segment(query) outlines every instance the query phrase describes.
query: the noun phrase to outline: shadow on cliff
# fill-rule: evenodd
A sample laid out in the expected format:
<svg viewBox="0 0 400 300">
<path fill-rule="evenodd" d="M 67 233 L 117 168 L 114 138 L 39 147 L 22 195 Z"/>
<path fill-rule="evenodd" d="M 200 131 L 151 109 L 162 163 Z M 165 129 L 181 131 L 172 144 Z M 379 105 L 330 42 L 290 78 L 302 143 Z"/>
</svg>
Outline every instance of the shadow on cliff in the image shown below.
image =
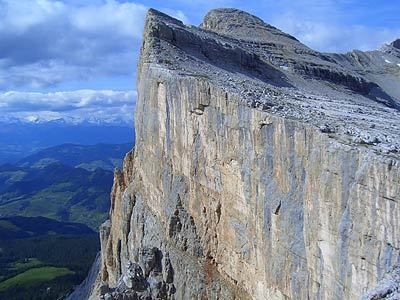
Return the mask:
<svg viewBox="0 0 400 300">
<path fill-rule="evenodd" d="M 260 59 L 258 55 L 250 51 L 247 51 L 234 43 L 229 37 L 221 36 L 215 33 L 197 28 L 198 32 L 194 33 L 179 21 L 172 18 L 161 13 L 157 12 L 157 18 L 166 21 L 165 23 L 159 20 L 157 26 L 148 26 L 147 34 L 152 37 L 165 41 L 172 46 L 180 49 L 187 55 L 221 69 L 223 69 L 231 73 L 242 74 L 249 77 L 258 79 L 266 83 L 279 87 L 293 87 L 288 81 L 285 74 L 266 62 Z M 191 63 L 189 60 L 184 63 Z"/>
<path fill-rule="evenodd" d="M 169 16 L 154 10 L 150 10 L 147 21 L 146 30 L 147 38 L 151 37 L 161 40 L 170 46 L 182 50 L 181 57 L 186 65 L 193 63 L 191 58 L 215 67 L 215 76 L 220 68 L 232 74 L 243 75 L 277 87 L 294 87 L 289 81 L 285 73 L 266 59 L 261 59 L 257 52 L 242 48 L 235 38 L 219 34 L 215 32 L 200 28 L 193 28 L 186 26 L 180 21 Z M 374 101 L 395 109 L 400 110 L 399 101 L 388 94 L 377 84 L 366 79 L 359 74 L 345 71 L 332 55 L 319 54 L 311 57 L 311 62 L 294 64 L 294 72 L 304 78 L 322 80 L 333 84 L 337 87 L 341 86 Z M 162 47 L 157 50 L 157 55 L 163 53 L 166 49 Z M 332 63 L 327 66 L 326 61 Z M 197 64 L 192 68 L 198 68 Z M 335 62 L 337 66 L 331 65 Z M 169 53 L 164 53 L 168 57 Z"/>
<path fill-rule="evenodd" d="M 182 34 L 182 36 L 180 31 L 175 32 L 175 45 L 185 52 L 189 55 L 214 66 L 234 74 L 241 74 L 264 82 L 279 87 L 293 87 L 287 79 L 285 74 L 271 65 L 260 59 L 257 54 L 247 51 L 238 46 L 228 43 L 210 38 L 204 38 L 200 40 L 193 35 L 189 41 L 181 38 L 183 36 L 187 35 L 187 33 Z M 186 42 L 190 42 L 189 46 Z"/>
</svg>

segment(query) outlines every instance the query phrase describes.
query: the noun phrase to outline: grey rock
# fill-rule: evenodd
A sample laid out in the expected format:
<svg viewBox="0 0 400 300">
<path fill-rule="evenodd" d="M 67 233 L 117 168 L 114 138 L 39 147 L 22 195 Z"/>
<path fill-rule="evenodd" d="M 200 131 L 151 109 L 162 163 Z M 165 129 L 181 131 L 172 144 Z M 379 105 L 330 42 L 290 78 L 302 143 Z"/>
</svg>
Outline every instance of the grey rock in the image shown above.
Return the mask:
<svg viewBox="0 0 400 300">
<path fill-rule="evenodd" d="M 167 252 L 166 255 L 164 259 L 163 273 L 163 277 L 166 283 L 173 283 L 174 272 L 169 256 Z"/>
<path fill-rule="evenodd" d="M 400 267 L 396 266 L 391 270 L 384 275 L 382 279 L 378 282 L 377 286 L 362 297 L 362 300 L 368 300 L 389 299 L 393 300 L 400 299 Z"/>
<path fill-rule="evenodd" d="M 67 300 L 73 300 L 88 299 L 90 296 L 93 290 L 94 285 L 100 274 L 100 266 L 101 260 L 100 253 L 98 253 L 92 266 L 87 276 L 83 282 L 78 286 L 76 287 L 72 293 L 65 298 Z"/>
<path fill-rule="evenodd" d="M 107 293 L 109 293 L 110 289 L 107 283 L 106 282 L 102 282 L 100 285 L 100 294 L 103 295 Z"/>
<path fill-rule="evenodd" d="M 137 291 L 144 291 L 147 287 L 147 283 L 144 277 L 143 271 L 141 267 L 138 264 L 134 263 L 129 263 L 128 267 L 127 268 L 127 272 L 123 277 L 123 281 L 128 288 Z"/>
<path fill-rule="evenodd" d="M 264 22 L 264 21 L 257 17 L 240 10 L 231 8 L 223 8 L 219 9 L 215 9 L 207 13 L 200 27 L 209 30 L 213 31 L 225 36 L 229 36 L 236 39 L 247 40 L 251 40 L 258 43 L 263 42 L 277 42 L 288 45 L 300 45 L 297 39 Z M 300 47 L 306 49 L 305 45 Z"/>
<path fill-rule="evenodd" d="M 114 298 L 112 294 L 108 293 L 104 295 L 104 300 L 114 300 Z"/>
<path fill-rule="evenodd" d="M 400 39 L 398 39 L 394 41 L 391 43 L 392 46 L 398 49 L 400 49 Z"/>
<path fill-rule="evenodd" d="M 364 52 L 355 50 L 345 54 L 320 53 L 307 47 L 291 36 L 246 13 L 233 9 L 220 9 L 209 12 L 200 27 L 190 26 L 154 10 L 148 11 L 138 72 L 138 95 L 135 118 L 136 148 L 125 157 L 123 172 L 115 173 L 110 220 L 101 230 L 102 263 L 101 278 L 114 288 L 115 297 L 177 299 L 356 299 L 361 297 L 398 264 L 399 251 L 400 197 L 400 111 L 400 53 L 393 42 L 375 51 Z M 392 278 L 388 284 L 382 283 L 374 293 L 380 297 L 396 297 L 397 281 Z"/>
<path fill-rule="evenodd" d="M 161 272 L 161 260 L 160 255 L 158 248 L 154 247 L 150 247 L 152 248 L 144 248 L 140 249 L 140 261 L 144 272 L 144 276 L 147 277 L 149 276 L 150 272 L 154 270 L 158 272 Z"/>
<path fill-rule="evenodd" d="M 324 133 L 334 133 L 335 131 L 334 127 L 333 129 L 329 124 L 325 124 L 320 127 L 320 131 Z"/>
</svg>

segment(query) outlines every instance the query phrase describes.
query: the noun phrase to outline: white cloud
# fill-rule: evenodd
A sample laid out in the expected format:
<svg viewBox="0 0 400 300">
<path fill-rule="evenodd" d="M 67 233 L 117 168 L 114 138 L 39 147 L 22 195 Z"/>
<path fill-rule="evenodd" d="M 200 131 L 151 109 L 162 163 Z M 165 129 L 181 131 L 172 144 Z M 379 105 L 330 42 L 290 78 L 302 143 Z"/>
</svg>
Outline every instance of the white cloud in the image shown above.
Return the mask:
<svg viewBox="0 0 400 300">
<path fill-rule="evenodd" d="M 342 25 L 337 23 L 333 23 L 317 21 L 306 21 L 292 14 L 287 14 L 273 20 L 273 24 L 282 30 L 292 35 L 311 48 L 319 51 L 328 52 L 343 52 L 350 51 L 354 49 L 363 50 L 363 51 L 376 49 L 386 43 L 392 42 L 398 36 L 400 36 L 400 29 L 373 28 L 362 25 Z"/>
<path fill-rule="evenodd" d="M 29 120 L 41 119 L 45 120 L 49 120 L 61 118 L 79 121 L 91 121 L 114 122 L 116 121 L 128 123 L 132 122 L 135 101 L 136 99 L 136 91 L 91 90 L 75 90 L 77 91 L 57 92 L 44 93 L 38 92 L 25 92 L 11 91 L 0 93 L 0 110 L 6 114 L 8 118 L 13 118 Z"/>
<path fill-rule="evenodd" d="M 375 50 L 385 43 L 391 42 L 400 36 L 400 27 L 396 21 L 396 26 L 388 26 L 385 20 L 389 18 L 389 15 L 397 15 L 396 10 L 400 13 L 399 6 L 387 3 L 381 7 L 353 0 L 323 0 L 319 1 L 311 0 L 301 0 L 294 2 L 290 0 L 281 0 L 275 5 L 268 1 L 268 5 L 265 4 L 262 6 L 265 16 L 261 16 L 265 21 L 294 36 L 304 43 L 308 46 L 316 50 L 326 52 L 343 52 L 350 51 L 354 49 L 365 50 Z M 390 12 L 381 9 L 385 7 L 392 7 L 392 11 Z"/>
<path fill-rule="evenodd" d="M 147 9 L 148 8 L 140 4 L 130 3 L 120 3 L 114 0 L 108 0 L 105 4 L 98 6 L 92 5 L 73 10 L 70 18 L 73 26 L 83 33 L 97 34 L 107 32 L 111 34 L 115 34 L 132 38 L 141 38 L 142 32 L 142 26 Z"/>
<path fill-rule="evenodd" d="M 18 87 L 28 87 L 38 88 L 52 86 L 64 81 L 73 80 L 88 80 L 102 76 L 133 76 L 139 49 L 145 15 L 148 8 L 144 5 L 131 2 L 119 2 L 115 0 L 91 1 L 76 3 L 46 0 L 0 0 L 0 90 L 12 89 Z M 185 15 L 180 11 L 170 10 L 171 14 L 176 15 L 185 20 Z"/>
<path fill-rule="evenodd" d="M 34 1 L 22 0 L 17 1 L 9 0 L 0 1 L 1 16 L 0 29 L 3 31 L 11 29 L 19 33 L 22 33 L 31 27 L 46 21 L 56 16 L 61 16 L 66 13 L 67 7 L 62 2 L 56 1 L 38 0 Z"/>
</svg>

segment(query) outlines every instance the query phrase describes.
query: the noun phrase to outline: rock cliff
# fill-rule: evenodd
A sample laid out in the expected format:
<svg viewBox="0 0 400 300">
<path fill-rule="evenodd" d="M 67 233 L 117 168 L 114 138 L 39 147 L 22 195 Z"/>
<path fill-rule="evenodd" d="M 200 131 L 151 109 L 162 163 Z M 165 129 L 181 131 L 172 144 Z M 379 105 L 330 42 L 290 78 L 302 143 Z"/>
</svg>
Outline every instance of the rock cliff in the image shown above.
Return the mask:
<svg viewBox="0 0 400 300">
<path fill-rule="evenodd" d="M 139 65 L 138 94 L 135 120 L 136 148 L 126 155 L 123 171 L 115 173 L 111 202 L 110 220 L 101 226 L 101 281 L 96 292 L 106 299 L 358 299 L 394 298 L 399 289 L 398 270 L 400 263 L 400 132 L 400 50 L 396 41 L 376 51 L 339 54 L 319 53 L 303 45 L 295 38 L 244 12 L 233 9 L 218 9 L 208 13 L 200 27 L 190 26 L 154 10 L 148 11 Z"/>
</svg>

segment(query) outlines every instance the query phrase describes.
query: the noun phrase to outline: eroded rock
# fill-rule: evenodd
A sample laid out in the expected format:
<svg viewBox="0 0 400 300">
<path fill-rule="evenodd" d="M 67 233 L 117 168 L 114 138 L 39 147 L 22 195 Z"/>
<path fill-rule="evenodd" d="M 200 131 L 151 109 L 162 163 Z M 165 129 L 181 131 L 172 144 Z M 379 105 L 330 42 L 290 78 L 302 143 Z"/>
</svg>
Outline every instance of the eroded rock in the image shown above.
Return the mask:
<svg viewBox="0 0 400 300">
<path fill-rule="evenodd" d="M 377 51 L 340 54 L 320 53 L 308 48 L 292 37 L 246 13 L 230 9 L 222 9 L 209 12 L 201 28 L 187 25 L 152 9 L 147 17 L 139 67 L 138 97 L 136 105 L 136 149 L 126 157 L 123 172 L 115 174 L 110 221 L 102 227 L 102 277 L 112 288 L 112 297 L 131 299 L 352 299 L 361 298 L 399 262 L 400 172 L 399 97 L 400 54 L 391 44 Z M 370 297 L 393 297 L 395 290 L 389 282 Z"/>
</svg>

